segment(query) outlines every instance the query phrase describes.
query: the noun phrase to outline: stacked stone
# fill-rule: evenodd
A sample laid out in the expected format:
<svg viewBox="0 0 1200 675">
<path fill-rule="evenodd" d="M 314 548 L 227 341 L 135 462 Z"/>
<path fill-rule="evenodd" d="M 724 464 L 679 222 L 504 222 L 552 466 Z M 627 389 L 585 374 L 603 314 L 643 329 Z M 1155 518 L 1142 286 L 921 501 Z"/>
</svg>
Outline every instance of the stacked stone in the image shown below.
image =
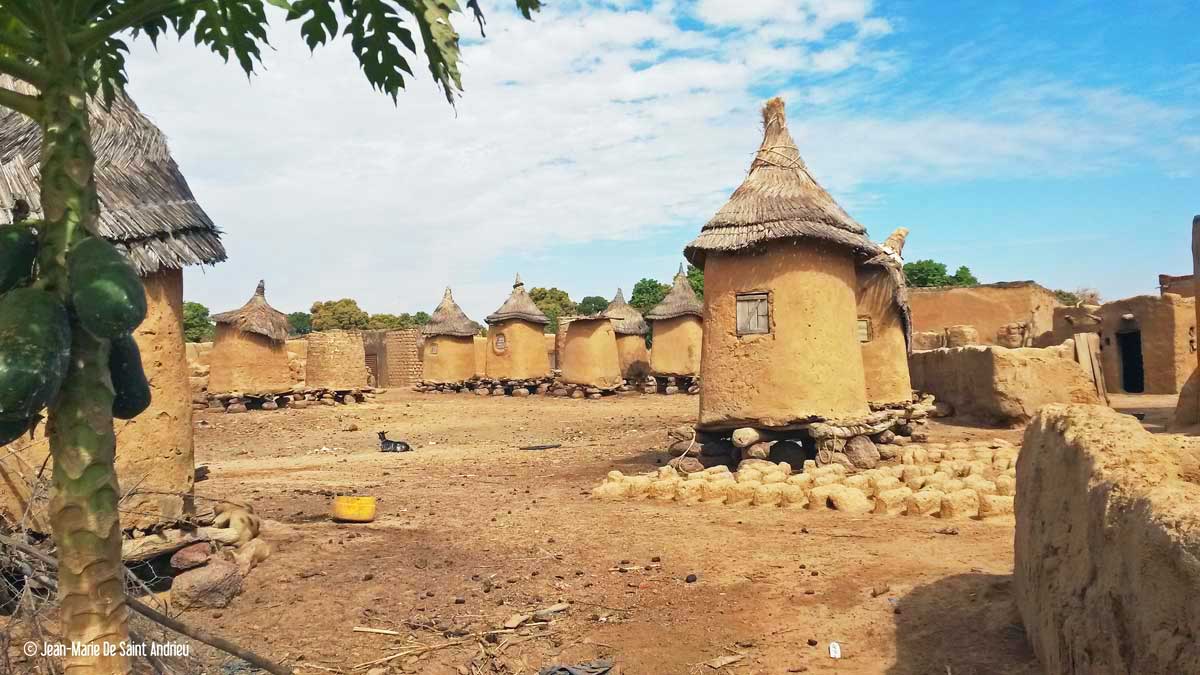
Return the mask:
<svg viewBox="0 0 1200 675">
<path fill-rule="evenodd" d="M 679 393 L 685 393 L 691 395 L 697 395 L 700 391 L 700 378 L 696 376 L 656 376 L 650 375 L 640 385 L 641 393 L 671 395 Z"/>
<path fill-rule="evenodd" d="M 615 394 L 636 393 L 635 389 L 627 384 L 623 384 L 613 389 L 606 389 L 563 382 L 557 374 L 546 377 L 526 380 L 517 380 L 478 378 L 462 382 L 448 383 L 438 383 L 422 380 L 412 387 L 414 391 L 422 393 L 471 393 L 483 396 L 495 396 L 506 395 L 523 397 L 535 395 L 597 400 Z"/>
<path fill-rule="evenodd" d="M 862 514 L 932 516 L 948 519 L 1012 515 L 1017 447 L 999 439 L 989 443 L 915 446 L 905 448 L 900 463 L 856 472 L 839 463 L 821 467 L 811 460 L 803 461 L 801 473 L 794 473 L 790 463 L 751 459 L 741 461 L 735 471 L 724 465 L 691 467 L 684 457 L 650 475 L 626 476 L 613 470 L 591 494 L 606 499 L 651 499 L 663 501 L 837 511 Z"/>
<path fill-rule="evenodd" d="M 193 409 L 198 410 L 204 409 L 231 413 L 239 413 L 257 410 L 273 411 L 282 408 L 305 408 L 311 405 L 348 405 L 360 403 L 375 399 L 377 394 L 385 393 L 386 390 L 368 387 L 359 389 L 339 390 L 323 388 L 302 388 L 279 393 L 234 392 L 219 394 L 206 394 L 202 401 L 198 395 L 193 397 Z"/>
</svg>

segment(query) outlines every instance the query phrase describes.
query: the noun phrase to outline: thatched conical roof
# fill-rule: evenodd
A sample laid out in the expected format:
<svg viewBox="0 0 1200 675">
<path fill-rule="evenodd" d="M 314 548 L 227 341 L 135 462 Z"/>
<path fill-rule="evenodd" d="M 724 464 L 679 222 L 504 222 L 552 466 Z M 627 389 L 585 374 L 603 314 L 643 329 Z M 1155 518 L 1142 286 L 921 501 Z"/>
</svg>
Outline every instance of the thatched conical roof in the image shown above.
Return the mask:
<svg viewBox="0 0 1200 675">
<path fill-rule="evenodd" d="M 290 325 L 286 315 L 270 306 L 265 299 L 265 283 L 260 280 L 254 294 L 246 304 L 239 309 L 214 315 L 211 317 L 217 324 L 230 324 L 242 331 L 259 334 L 277 342 L 287 341 Z"/>
<path fill-rule="evenodd" d="M 466 315 L 453 299 L 451 290 L 448 286 L 445 291 L 441 302 L 432 314 L 428 323 L 422 327 L 422 334 L 429 336 L 436 336 L 441 335 L 463 337 L 471 337 L 479 333 L 475 325 Z"/>
<path fill-rule="evenodd" d="M 703 317 L 703 307 L 702 303 L 695 293 L 681 264 L 672 286 L 662 301 L 645 314 L 645 318 L 652 321 L 673 318 L 689 314 L 699 317 Z"/>
<path fill-rule="evenodd" d="M 493 324 L 510 319 L 519 319 L 530 322 L 545 325 L 551 323 L 545 314 L 539 309 L 525 290 L 524 285 L 518 273 L 513 284 L 513 289 L 508 299 L 492 314 L 486 317 L 485 321 L 489 324 Z"/>
<path fill-rule="evenodd" d="M 97 100 L 89 100 L 92 139 L 97 161 L 95 171 L 101 211 L 98 233 L 123 251 L 142 275 L 197 264 L 214 264 L 227 259 L 217 228 L 197 202 L 170 154 L 163 133 L 143 115 L 128 96 L 119 92 L 108 110 Z M 42 218 L 39 185 L 41 132 L 35 122 L 21 114 L 0 106 L 0 224 L 12 222 L 17 199 L 29 204 L 31 218 Z M 7 76 L 0 76 L 0 85 L 35 95 L 37 89 Z"/>
<path fill-rule="evenodd" d="M 702 267 L 708 251 L 729 253 L 754 248 L 773 240 L 808 238 L 821 240 L 849 247 L 864 258 L 877 253 L 877 247 L 865 237 L 866 229 L 847 214 L 809 172 L 787 128 L 782 98 L 772 98 L 763 108 L 764 137 L 747 176 L 728 201 L 702 229 L 702 233 L 685 248 L 684 254 L 695 266 Z"/>
<path fill-rule="evenodd" d="M 896 229 L 879 248 L 880 252 L 873 257 L 863 262 L 863 265 L 882 268 L 889 274 L 893 283 L 893 301 L 900 316 L 908 348 L 911 353 L 912 333 L 912 318 L 910 306 L 908 300 L 908 289 L 903 267 L 902 252 L 909 230 L 902 227 Z"/>
<path fill-rule="evenodd" d="M 646 335 L 649 331 L 649 327 L 640 312 L 626 302 L 622 290 L 618 288 L 617 293 L 607 307 L 605 311 L 613 321 L 614 332 L 620 335 Z"/>
</svg>

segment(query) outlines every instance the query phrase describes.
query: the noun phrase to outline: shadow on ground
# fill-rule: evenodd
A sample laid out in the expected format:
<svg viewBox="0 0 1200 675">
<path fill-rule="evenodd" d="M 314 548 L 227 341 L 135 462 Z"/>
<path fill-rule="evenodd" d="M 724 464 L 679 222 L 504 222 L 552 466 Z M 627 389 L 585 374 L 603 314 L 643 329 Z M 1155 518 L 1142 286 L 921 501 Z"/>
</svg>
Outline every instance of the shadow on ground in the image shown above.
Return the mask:
<svg viewBox="0 0 1200 675">
<path fill-rule="evenodd" d="M 1011 576 L 978 573 L 950 576 L 914 589 L 899 601 L 895 616 L 897 648 L 896 663 L 885 672 L 889 675 L 1034 675 L 1040 673 L 1040 667 L 1025 637 L 1013 597 Z"/>
</svg>

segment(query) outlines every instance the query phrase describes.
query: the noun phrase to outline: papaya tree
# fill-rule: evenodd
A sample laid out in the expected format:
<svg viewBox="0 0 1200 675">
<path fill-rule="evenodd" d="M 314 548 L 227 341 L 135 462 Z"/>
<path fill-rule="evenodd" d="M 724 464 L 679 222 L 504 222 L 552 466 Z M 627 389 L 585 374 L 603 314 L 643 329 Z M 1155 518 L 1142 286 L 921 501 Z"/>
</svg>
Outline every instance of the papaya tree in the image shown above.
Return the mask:
<svg viewBox="0 0 1200 675">
<path fill-rule="evenodd" d="M 451 103 L 461 90 L 458 37 L 450 19 L 460 8 L 455 0 L 0 0 L 0 72 L 19 82 L 0 88 L 0 105 L 35 119 L 41 131 L 40 192 L 43 219 L 0 228 L 0 442 L 7 442 L 32 428 L 46 409 L 53 466 L 50 518 L 59 561 L 59 584 L 64 640 L 96 646 L 101 655 L 69 658 L 65 664 L 68 675 L 126 675 L 131 665 L 116 645 L 129 639 L 122 564 L 113 418 L 138 413 L 149 393 L 130 334 L 145 315 L 145 298 L 134 269 L 96 232 L 99 213 L 87 103 L 89 96 L 110 102 L 126 83 L 127 41 L 134 38 L 187 37 L 227 61 L 232 57 L 248 75 L 261 63 L 260 50 L 268 44 L 269 11 L 294 22 L 312 50 L 344 34 L 369 84 L 395 100 L 413 73 L 411 59 L 423 57 L 433 78 Z M 540 6 L 540 0 L 514 0 L 527 20 Z M 479 0 L 466 1 L 482 28 Z"/>
</svg>

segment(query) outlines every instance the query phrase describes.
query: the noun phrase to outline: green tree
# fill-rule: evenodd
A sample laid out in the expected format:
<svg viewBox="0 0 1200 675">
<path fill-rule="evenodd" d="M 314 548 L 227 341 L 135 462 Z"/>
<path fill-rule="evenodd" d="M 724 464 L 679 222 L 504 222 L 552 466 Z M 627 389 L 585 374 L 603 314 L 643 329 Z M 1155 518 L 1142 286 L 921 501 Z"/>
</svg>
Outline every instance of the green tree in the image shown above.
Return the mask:
<svg viewBox="0 0 1200 675">
<path fill-rule="evenodd" d="M 342 329 L 347 330 L 359 330 L 368 328 L 370 320 L 370 315 L 359 307 L 355 300 L 347 298 L 334 301 L 316 302 L 311 306 L 312 330 L 321 331 Z"/>
<path fill-rule="evenodd" d="M 232 56 L 247 74 L 252 73 L 267 42 L 267 5 L 285 10 L 312 49 L 344 33 L 369 83 L 395 100 L 413 70 L 408 60 L 420 50 L 434 79 L 449 101 L 461 90 L 458 37 L 450 20 L 458 5 L 452 0 L 4 0 L 0 5 L 0 72 L 33 86 L 35 95 L 20 87 L 0 87 L 0 105 L 36 120 L 41 130 L 40 200 L 46 220 L 36 229 L 39 245 L 36 288 L 69 305 L 75 290 L 67 273 L 68 256 L 75 245 L 97 235 L 99 212 L 87 100 L 94 94 L 108 101 L 128 82 L 125 67 L 126 40 L 144 35 L 153 41 L 167 34 L 188 35 L 227 61 Z M 71 339 L 69 366 L 49 408 L 49 443 L 52 456 L 51 523 L 60 564 L 58 585 L 65 642 L 89 644 L 102 654 L 68 657 L 63 670 L 81 675 L 128 675 L 131 659 L 115 647 L 129 640 L 118 502 L 121 491 L 114 468 L 115 442 L 112 420 L 114 394 L 108 369 L 111 336 L 90 333 L 77 312 L 68 314 Z M 540 0 L 514 0 L 526 18 L 540 7 Z M 142 313 L 135 300 L 125 301 L 126 317 Z M 48 347 L 54 331 L 40 330 L 38 338 Z M 41 390 L 30 392 L 28 404 L 38 404 Z M 479 15 L 478 2 L 467 2 Z"/>
<path fill-rule="evenodd" d="M 689 264 L 687 268 L 687 277 L 690 285 L 697 296 L 703 299 L 704 285 L 704 274 L 703 270 L 694 266 Z"/>
<path fill-rule="evenodd" d="M 939 287 L 952 285 L 945 264 L 930 260 L 919 260 L 914 262 L 904 264 L 903 269 L 908 285 L 916 287 Z"/>
<path fill-rule="evenodd" d="M 635 284 L 630 297 L 629 304 L 643 314 L 662 301 L 670 289 L 670 285 L 662 283 L 650 278 L 643 278 Z"/>
<path fill-rule="evenodd" d="M 577 312 L 577 307 L 566 292 L 556 288 L 549 289 L 538 287 L 529 291 L 530 297 L 538 308 L 546 315 L 550 322 L 545 328 L 545 332 L 552 333 L 557 331 L 559 317 L 573 314 Z"/>
<path fill-rule="evenodd" d="M 393 330 L 411 327 L 411 317 L 407 314 L 399 316 L 387 313 L 371 314 L 366 327 L 371 330 Z M 405 317 L 408 317 L 407 321 Z"/>
<path fill-rule="evenodd" d="M 578 303 L 577 308 L 578 313 L 582 315 L 592 315 L 604 311 L 608 305 L 608 300 L 599 296 L 586 296 Z"/>
<path fill-rule="evenodd" d="M 960 266 L 951 278 L 953 286 L 974 286 L 980 283 L 967 266 Z"/>
<path fill-rule="evenodd" d="M 419 326 L 423 326 L 429 323 L 432 317 L 427 313 L 423 311 L 418 311 L 412 316 L 415 325 Z"/>
<path fill-rule="evenodd" d="M 312 331 L 312 318 L 311 314 L 304 312 L 292 312 L 286 316 L 290 327 L 289 331 L 291 335 L 306 335 Z"/>
<path fill-rule="evenodd" d="M 195 302 L 185 302 L 183 306 L 183 319 L 184 337 L 187 342 L 204 342 L 211 341 L 215 330 L 215 323 L 211 320 L 209 310 L 205 305 Z"/>
</svg>

